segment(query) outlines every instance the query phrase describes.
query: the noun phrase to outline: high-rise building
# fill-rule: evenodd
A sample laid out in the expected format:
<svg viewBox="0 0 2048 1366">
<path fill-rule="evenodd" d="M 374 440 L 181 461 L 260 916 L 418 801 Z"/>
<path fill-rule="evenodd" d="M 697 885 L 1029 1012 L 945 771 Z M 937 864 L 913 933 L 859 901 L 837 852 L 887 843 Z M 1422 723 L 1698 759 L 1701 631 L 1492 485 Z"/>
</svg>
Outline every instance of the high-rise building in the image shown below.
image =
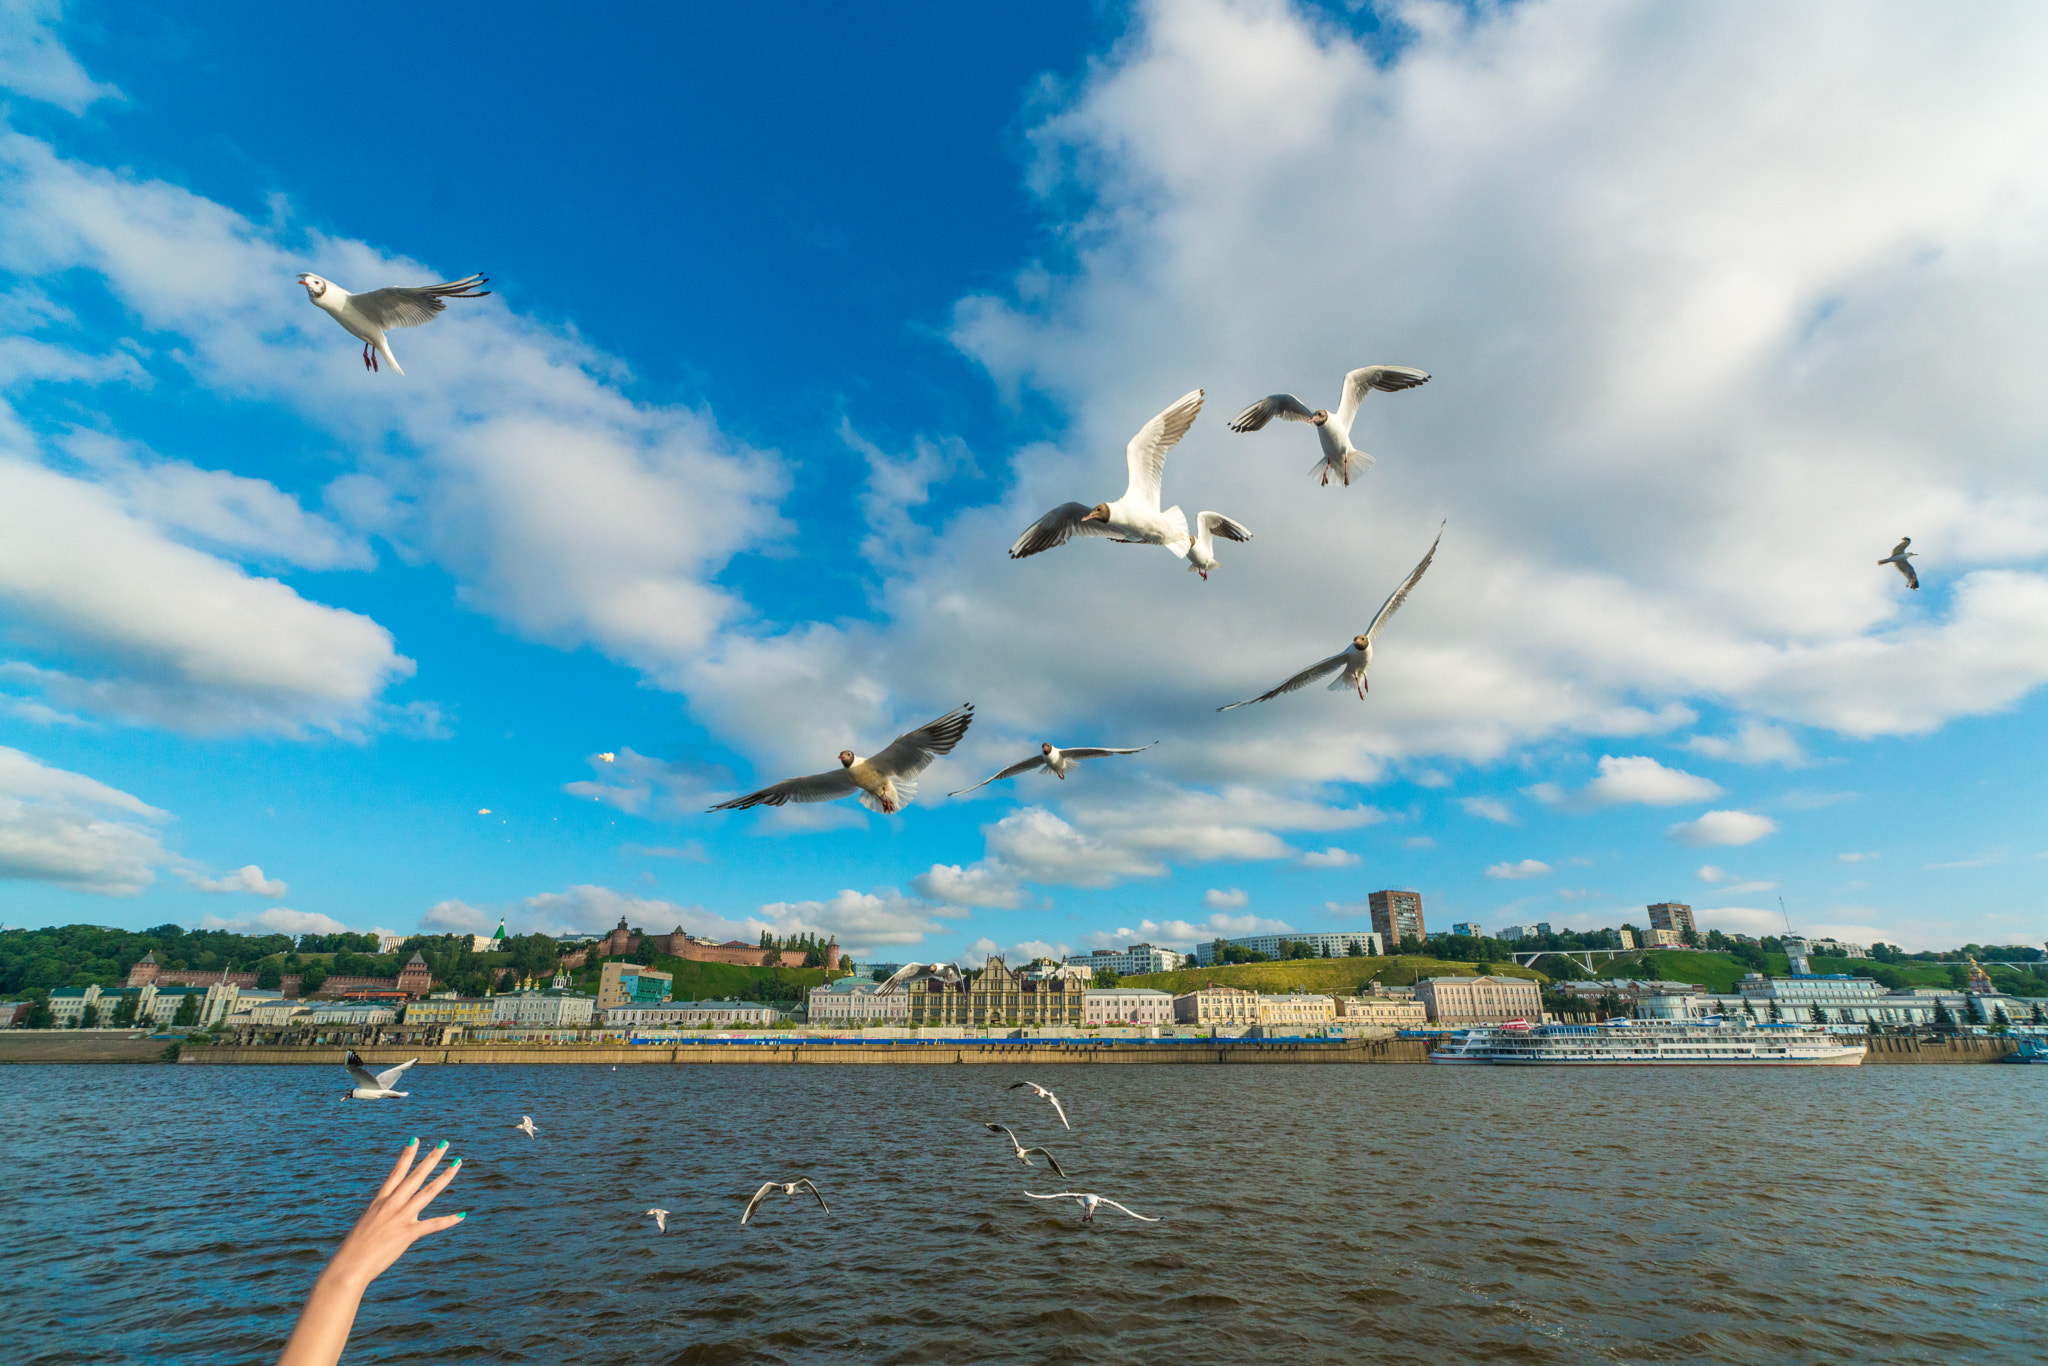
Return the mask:
<svg viewBox="0 0 2048 1366">
<path fill-rule="evenodd" d="M 1402 939 L 1412 936 L 1418 939 L 1426 937 L 1421 894 L 1415 891 L 1390 889 L 1371 892 L 1368 898 L 1372 926 L 1390 948 L 1397 947 Z"/>
<path fill-rule="evenodd" d="M 1692 910 L 1689 905 L 1677 903 L 1656 903 L 1648 906 L 1647 910 L 1652 928 L 1680 932 L 1696 930 Z"/>
<path fill-rule="evenodd" d="M 1484 930 L 1479 924 L 1468 922 L 1455 922 L 1451 928 L 1451 933 L 1455 936 L 1459 936 L 1476 938 L 1484 936 Z"/>
</svg>

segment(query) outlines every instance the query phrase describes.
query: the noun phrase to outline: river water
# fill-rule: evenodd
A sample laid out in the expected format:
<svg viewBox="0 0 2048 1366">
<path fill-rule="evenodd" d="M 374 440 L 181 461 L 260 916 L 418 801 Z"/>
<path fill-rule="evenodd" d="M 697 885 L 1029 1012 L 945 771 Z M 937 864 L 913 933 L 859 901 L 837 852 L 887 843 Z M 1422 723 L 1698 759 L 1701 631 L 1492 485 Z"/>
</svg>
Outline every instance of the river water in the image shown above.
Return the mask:
<svg viewBox="0 0 2048 1366">
<path fill-rule="evenodd" d="M 473 1211 L 465 1224 L 421 1243 L 370 1289 L 346 1362 L 1427 1363 L 2005 1363 L 2048 1360 L 2048 1067 L 1910 1066 L 1784 1071 L 1520 1071 L 1412 1066 L 1067 1066 L 418 1067 L 406 1101 L 345 1102 L 340 1068 L 0 1067 L 0 1137 L 10 1168 L 0 1210 L 0 1357 L 13 1362 L 259 1362 L 275 1357 L 306 1288 L 407 1137 L 448 1138 L 468 1161 L 443 1205 Z M 737 1216 L 762 1179 L 814 1178 L 832 1209 L 775 1199 L 745 1228 Z M 1156 1224 L 1025 1199 L 1024 1191 L 1094 1190 L 1160 1219 Z M 1055 1149 L 1070 1178 L 1023 1169 L 987 1118 Z M 1047 1104 L 1003 1086 L 1027 1075 L 1060 1093 L 1075 1127 L 1066 1133 Z M 641 1213 L 652 1205 L 672 1211 L 665 1237 Z"/>
</svg>

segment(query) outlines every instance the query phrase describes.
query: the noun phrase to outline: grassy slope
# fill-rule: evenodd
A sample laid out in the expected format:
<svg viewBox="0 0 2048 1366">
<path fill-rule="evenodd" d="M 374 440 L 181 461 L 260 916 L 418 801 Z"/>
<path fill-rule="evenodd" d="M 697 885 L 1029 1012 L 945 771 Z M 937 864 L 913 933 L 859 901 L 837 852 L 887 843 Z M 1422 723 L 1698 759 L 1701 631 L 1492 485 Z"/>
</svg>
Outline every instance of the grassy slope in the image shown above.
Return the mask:
<svg viewBox="0 0 2048 1366">
<path fill-rule="evenodd" d="M 779 996 L 785 1000 L 803 998 L 812 987 L 825 983 L 828 976 L 826 969 L 771 968 L 704 962 L 656 954 L 648 956 L 646 965 L 674 976 L 673 998 L 677 1000 L 724 999 L 740 995 L 753 982 L 767 980 L 780 984 Z M 597 991 L 598 970 L 592 967 L 578 974 L 577 987 L 593 994 Z"/>
<path fill-rule="evenodd" d="M 1736 982 L 1751 969 L 1727 954 L 1708 951 L 1651 950 L 1619 955 L 1612 960 L 1599 963 L 1596 975 L 1602 978 L 1650 979 L 1694 983 L 1719 993 L 1734 992 Z M 1781 974 L 1787 971 L 1785 955 L 1767 955 L 1766 961 L 1773 973 Z"/>
<path fill-rule="evenodd" d="M 1390 986 L 1411 985 L 1421 977 L 1478 975 L 1483 969 L 1471 963 L 1455 963 L 1419 956 L 1306 959 L 1185 970 L 1167 973 L 1123 977 L 1119 985 L 1185 992 L 1213 982 L 1268 993 L 1284 993 L 1297 986 L 1308 992 L 1348 995 L 1374 979 Z M 1524 977 L 1546 984 L 1550 979 L 1539 971 L 1494 964 L 1485 970 L 1494 975 Z"/>
</svg>

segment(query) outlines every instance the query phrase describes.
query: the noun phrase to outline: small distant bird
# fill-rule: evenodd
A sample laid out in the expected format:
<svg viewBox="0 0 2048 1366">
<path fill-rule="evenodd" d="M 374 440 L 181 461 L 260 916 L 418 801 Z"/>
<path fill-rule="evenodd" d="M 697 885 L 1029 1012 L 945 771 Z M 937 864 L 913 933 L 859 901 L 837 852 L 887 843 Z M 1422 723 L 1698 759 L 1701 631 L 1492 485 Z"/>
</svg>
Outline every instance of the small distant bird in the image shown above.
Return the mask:
<svg viewBox="0 0 2048 1366">
<path fill-rule="evenodd" d="M 884 750 L 864 760 L 848 749 L 838 754 L 842 769 L 789 779 L 707 809 L 713 812 L 764 806 L 780 806 L 790 802 L 823 802 L 857 794 L 862 805 L 886 815 L 897 814 L 913 800 L 917 786 L 915 779 L 937 756 L 951 752 L 970 726 L 974 707 L 970 702 L 919 728 L 899 736 Z"/>
<path fill-rule="evenodd" d="M 1040 754 L 1009 766 L 972 787 L 948 794 L 952 796 L 964 795 L 990 783 L 1040 769 L 1048 770 L 1063 781 L 1078 761 L 1090 758 L 1136 754 L 1152 747 L 1120 748 L 1078 747 L 1062 750 L 1047 742 L 1043 742 Z"/>
<path fill-rule="evenodd" d="M 1091 1222 L 1099 1206 L 1107 1205 L 1138 1219 L 1149 1222 L 1159 1222 L 1160 1218 L 1140 1215 L 1117 1202 L 1094 1194 L 1072 1192 L 1041 1195 L 1025 1191 L 1030 1198 L 1045 1200 L 1073 1199 L 1084 1209 L 1083 1223 Z"/>
<path fill-rule="evenodd" d="M 1312 474 L 1320 473 L 1320 483 L 1326 487 L 1334 473 L 1348 488 L 1352 474 L 1372 467 L 1375 458 L 1353 446 L 1349 435 L 1362 400 L 1371 391 L 1395 392 L 1419 386 L 1431 379 L 1428 373 L 1411 367 L 1382 365 L 1357 368 L 1347 374 L 1339 407 L 1334 415 L 1327 409 L 1310 410 L 1292 394 L 1275 394 L 1248 405 L 1228 426 L 1241 434 L 1262 429 L 1275 417 L 1314 424 L 1324 455 L 1311 469 Z"/>
<path fill-rule="evenodd" d="M 522 1122 L 512 1127 L 527 1134 L 530 1138 L 536 1136 L 537 1128 L 530 1116 L 522 1116 Z"/>
<path fill-rule="evenodd" d="M 1427 553 L 1384 603 L 1365 632 L 1356 636 L 1345 651 L 1312 665 L 1266 693 L 1218 708 L 1222 711 L 1267 700 L 1294 691 L 1333 673 L 1339 675 L 1328 685 L 1331 692 L 1353 687 L 1362 701 L 1369 687 L 1368 674 L 1375 639 L 1430 565 L 1442 533 L 1441 525 L 1438 535 Z"/>
<path fill-rule="evenodd" d="M 311 301 L 364 343 L 365 368 L 377 371 L 379 355 L 397 374 L 404 375 L 386 339 L 386 331 L 417 326 L 430 322 L 446 308 L 444 299 L 484 297 L 492 292 L 475 288 L 488 281 L 481 273 L 456 281 L 417 287 L 389 287 L 355 295 L 314 274 L 302 273 L 297 279 L 306 289 Z"/>
<path fill-rule="evenodd" d="M 1186 516 L 1179 507 L 1161 508 L 1163 471 L 1167 455 L 1192 426 L 1203 404 L 1203 390 L 1191 391 L 1149 421 L 1126 446 L 1128 486 L 1119 499 L 1091 507 L 1077 502 L 1063 503 L 1043 516 L 1019 537 L 1008 553 L 1016 560 L 1060 546 L 1077 535 L 1107 537 L 1119 542 L 1162 545 L 1206 577 L 1208 569 L 1215 567 L 1211 536 L 1219 533 L 1228 539 L 1247 540 L 1251 534 L 1233 520 L 1208 511 L 1197 514 L 1204 534 L 1199 546 L 1189 531 Z"/>
<path fill-rule="evenodd" d="M 601 761 L 608 764 L 615 762 L 616 756 L 615 752 L 602 752 L 596 757 Z"/>
<path fill-rule="evenodd" d="M 667 1219 L 669 1212 L 661 1208 L 652 1208 L 645 1213 L 654 1218 L 659 1232 L 665 1233 Z"/>
<path fill-rule="evenodd" d="M 791 1182 L 766 1182 L 759 1188 L 747 1205 L 740 1222 L 745 1225 L 769 1193 L 778 1190 L 786 1196 L 793 1197 L 801 1187 L 808 1190 L 817 1200 L 823 1212 L 829 1213 L 829 1208 L 814 1184 L 807 1177 Z"/>
<path fill-rule="evenodd" d="M 999 1132 L 1008 1136 L 1015 1150 L 1016 1157 L 1028 1167 L 1035 1167 L 1028 1154 L 1035 1152 L 1045 1156 L 1051 1169 L 1063 1178 L 1066 1174 L 1051 1151 L 1043 1147 L 1025 1148 L 1017 1138 L 1013 1131 L 1006 1126 L 990 1122 L 984 1122 L 984 1127 L 992 1132 Z"/>
<path fill-rule="evenodd" d="M 1920 586 L 1916 572 L 1909 562 L 1910 558 L 1916 557 L 1917 552 L 1910 552 L 1907 548 L 1911 542 L 1911 537 L 1903 537 L 1887 558 L 1880 560 L 1879 564 L 1893 564 L 1906 579 L 1911 589 L 1918 590 Z"/>
<path fill-rule="evenodd" d="M 1037 1096 L 1049 1102 L 1059 1115 L 1065 1128 L 1071 1130 L 1071 1125 L 1057 1096 L 1049 1090 L 1032 1082 L 1020 1081 L 1009 1085 L 1006 1089 L 1012 1090 L 1027 1087 L 1033 1090 Z"/>
<path fill-rule="evenodd" d="M 480 808 L 477 814 L 482 815 L 487 815 L 492 814 L 491 808 Z"/>
<path fill-rule="evenodd" d="M 346 1093 L 344 1097 L 366 1100 L 409 1096 L 409 1092 L 392 1090 L 392 1086 L 405 1071 L 417 1063 L 416 1058 L 381 1072 L 372 1074 L 355 1051 L 351 1048 L 345 1055 L 345 1067 L 357 1085 Z"/>
</svg>

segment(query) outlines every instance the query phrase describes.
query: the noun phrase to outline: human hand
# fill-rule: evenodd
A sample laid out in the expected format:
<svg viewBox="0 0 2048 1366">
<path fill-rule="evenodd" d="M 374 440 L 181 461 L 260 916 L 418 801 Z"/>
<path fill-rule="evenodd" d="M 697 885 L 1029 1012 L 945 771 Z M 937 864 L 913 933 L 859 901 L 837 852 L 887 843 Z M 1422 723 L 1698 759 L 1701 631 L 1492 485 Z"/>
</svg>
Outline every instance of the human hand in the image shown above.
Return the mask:
<svg viewBox="0 0 2048 1366">
<path fill-rule="evenodd" d="M 445 1140 L 419 1158 L 419 1139 L 415 1138 L 403 1150 L 377 1193 L 338 1250 L 322 1277 L 339 1276 L 360 1290 L 390 1266 L 420 1237 L 449 1228 L 465 1219 L 467 1211 L 424 1219 L 418 1216 L 447 1187 L 459 1171 L 463 1161 L 458 1156 L 437 1178 L 427 1179 L 446 1153 L 448 1145 Z"/>
</svg>

